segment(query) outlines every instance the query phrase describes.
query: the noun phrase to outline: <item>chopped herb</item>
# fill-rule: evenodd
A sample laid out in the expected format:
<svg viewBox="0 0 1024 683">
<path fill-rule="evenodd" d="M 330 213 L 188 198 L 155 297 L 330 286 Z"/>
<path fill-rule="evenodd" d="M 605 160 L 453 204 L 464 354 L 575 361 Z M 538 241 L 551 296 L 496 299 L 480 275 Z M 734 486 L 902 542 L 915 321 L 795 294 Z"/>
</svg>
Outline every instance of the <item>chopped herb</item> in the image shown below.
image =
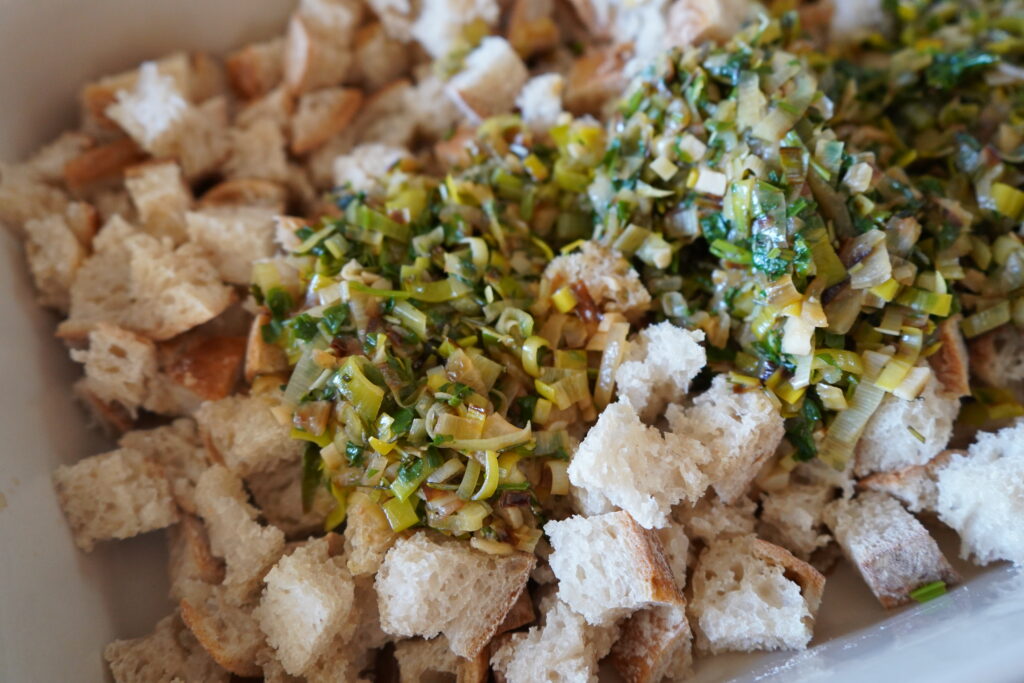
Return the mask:
<svg viewBox="0 0 1024 683">
<path fill-rule="evenodd" d="M 944 581 L 938 580 L 923 585 L 913 590 L 909 594 L 910 598 L 919 603 L 923 603 L 939 597 L 947 592 L 947 587 Z"/>
</svg>

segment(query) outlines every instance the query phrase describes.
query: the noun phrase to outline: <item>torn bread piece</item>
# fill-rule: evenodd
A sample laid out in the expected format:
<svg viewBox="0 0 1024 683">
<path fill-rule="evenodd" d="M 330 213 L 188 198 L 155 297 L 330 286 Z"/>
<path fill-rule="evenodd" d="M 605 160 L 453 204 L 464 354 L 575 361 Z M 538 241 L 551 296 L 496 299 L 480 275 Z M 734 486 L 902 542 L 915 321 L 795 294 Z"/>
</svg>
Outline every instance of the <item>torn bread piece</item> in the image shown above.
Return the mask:
<svg viewBox="0 0 1024 683">
<path fill-rule="evenodd" d="M 631 51 L 620 46 L 592 47 L 584 54 L 573 61 L 566 78 L 566 86 L 564 102 L 566 110 L 578 115 L 589 114 L 600 115 L 612 102 L 616 102 L 629 83 L 624 70 Z"/>
<path fill-rule="evenodd" d="M 954 455 L 965 455 L 967 451 L 947 450 L 940 453 L 924 465 L 916 465 L 896 471 L 875 473 L 857 482 L 858 489 L 866 491 L 875 491 L 887 494 L 900 501 L 913 513 L 935 512 L 938 505 L 938 474 Z"/>
<path fill-rule="evenodd" d="M 325 487 L 319 486 L 314 490 L 308 511 L 304 510 L 302 491 L 302 460 L 285 461 L 269 471 L 254 473 L 244 478 L 255 503 L 267 523 L 282 530 L 288 539 L 303 539 L 323 530 L 324 521 L 336 503 Z M 353 492 L 349 498 L 346 532 L 353 522 L 352 503 Z"/>
<path fill-rule="evenodd" d="M 761 500 L 760 530 L 765 539 L 785 548 L 804 561 L 809 561 L 814 552 L 828 545 L 832 538 L 825 530 L 824 515 L 825 506 L 835 497 L 833 487 L 792 482 L 781 490 L 764 493 Z"/>
<path fill-rule="evenodd" d="M 151 683 L 155 681 L 202 681 L 206 683 L 227 683 L 230 678 L 229 672 L 221 668 L 199 644 L 182 622 L 180 615 L 176 612 L 158 621 L 151 634 L 135 639 L 113 641 L 105 647 L 103 655 L 110 667 L 115 683 Z"/>
<path fill-rule="evenodd" d="M 500 8 L 497 0 L 421 0 L 416 18 L 409 28 L 409 35 L 418 41 L 430 56 L 435 59 L 442 58 L 465 43 L 464 33 L 471 25 L 485 26 L 489 29 L 495 26 L 499 20 Z M 382 4 L 382 0 L 377 0 L 377 4 Z"/>
<path fill-rule="evenodd" d="M 232 128 L 228 136 L 230 152 L 224 166 L 224 172 L 228 179 L 250 179 L 254 178 L 279 182 L 284 182 L 289 174 L 285 134 L 277 121 L 266 117 L 259 117 L 249 123 Z"/>
<path fill-rule="evenodd" d="M 564 89 L 564 78 L 558 73 L 547 73 L 532 78 L 526 82 L 516 99 L 516 104 L 520 111 L 524 123 L 536 134 L 544 134 L 557 124 L 559 118 L 563 111 L 562 102 L 562 97 Z"/>
<path fill-rule="evenodd" d="M 285 40 L 283 69 L 285 83 L 292 92 L 297 94 L 323 87 L 335 86 L 341 83 L 349 73 L 352 62 L 351 48 L 355 31 L 362 17 L 362 4 L 347 0 L 303 0 L 289 22 Z"/>
<path fill-rule="evenodd" d="M 690 384 L 708 361 L 702 343 L 705 337 L 703 331 L 690 331 L 666 321 L 644 328 L 629 344 L 621 363 L 615 373 L 615 383 L 619 396 L 624 397 L 640 415 L 643 420 L 649 424 L 662 415 L 667 404 L 681 402 L 689 392 Z"/>
<path fill-rule="evenodd" d="M 54 184 L 58 184 L 64 181 L 64 169 L 69 162 L 78 157 L 96 144 L 96 140 L 91 136 L 79 131 L 65 131 L 55 139 L 39 149 L 24 163 L 24 167 L 34 177 L 43 182 Z"/>
<path fill-rule="evenodd" d="M 959 413 L 960 403 L 956 396 L 943 393 L 938 381 L 933 375 L 918 398 L 908 401 L 888 393 L 867 424 L 857 445 L 854 471 L 859 478 L 880 471 L 892 471 L 915 465 L 923 465 L 945 449 L 952 434 L 953 423 Z"/>
<path fill-rule="evenodd" d="M 536 561 L 534 556 L 523 553 L 502 556 L 488 555 L 459 543 L 439 540 L 426 533 L 416 533 L 410 537 L 400 539 L 387 554 L 377 575 L 376 582 L 382 629 L 389 634 L 404 637 L 420 636 L 430 638 L 442 633 L 448 638 L 453 652 L 459 656 L 472 659 L 485 647 L 499 627 L 523 590 Z M 459 577 L 455 582 L 442 582 L 442 577 Z"/>
<path fill-rule="evenodd" d="M 161 373 L 166 379 L 167 390 L 176 407 L 176 412 L 193 414 L 203 401 L 218 400 L 232 394 L 240 378 L 245 350 L 245 341 L 242 337 L 210 335 L 201 330 L 197 330 L 157 345 L 157 350 Z"/>
<path fill-rule="evenodd" d="M 271 319 L 268 313 L 259 313 L 253 319 L 247 340 L 244 367 L 244 375 L 247 382 L 252 383 L 257 376 L 269 374 L 286 373 L 289 369 L 288 359 L 283 350 L 278 345 L 268 343 L 263 336 L 263 327 L 270 323 Z"/>
<path fill-rule="evenodd" d="M 304 544 L 278 562 L 266 575 L 264 591 L 254 615 L 286 672 L 297 676 L 306 673 L 337 639 L 347 640 L 359 624 L 353 620 L 354 583 L 342 559 L 330 557 L 328 539 L 319 539 Z"/>
<path fill-rule="evenodd" d="M 259 662 L 267 648 L 265 638 L 253 613 L 253 605 L 246 603 L 240 603 L 228 596 L 225 587 L 202 584 L 195 587 L 194 592 L 180 601 L 181 618 L 197 640 L 215 662 L 230 673 L 243 677 L 255 677 L 263 674 Z"/>
<path fill-rule="evenodd" d="M 438 636 L 430 640 L 416 639 L 403 640 L 395 645 L 394 655 L 398 665 L 400 683 L 417 683 L 434 680 L 446 680 L 454 676 L 455 683 L 483 683 L 487 682 L 488 666 L 488 650 L 483 650 L 473 661 L 456 656 L 452 651 L 445 636 Z"/>
<path fill-rule="evenodd" d="M 708 484 L 707 478 L 701 470 L 708 458 L 707 449 L 696 439 L 670 432 L 663 433 L 655 427 L 645 425 L 632 407 L 621 399 L 603 411 L 580 445 L 568 468 L 568 474 L 572 484 L 600 496 L 630 513 L 637 522 L 648 529 L 667 525 L 672 506 L 684 500 L 694 502 L 701 497 Z"/>
<path fill-rule="evenodd" d="M 749 535 L 715 540 L 701 555 L 692 578 L 693 597 L 689 605 L 698 650 L 713 654 L 729 651 L 748 651 L 805 648 L 812 637 L 815 617 L 821 600 L 825 579 L 818 571 L 778 546 Z"/>
<path fill-rule="evenodd" d="M 140 229 L 156 237 L 170 237 L 175 244 L 182 244 L 188 237 L 186 233 L 185 215 L 191 206 L 193 200 L 191 192 L 184 181 L 180 167 L 176 162 L 164 160 L 146 163 L 130 167 L 125 171 L 125 185 L 138 213 Z"/>
<path fill-rule="evenodd" d="M 563 286 L 582 284 L 593 301 L 604 312 L 615 311 L 634 321 L 648 310 L 651 300 L 650 295 L 640 280 L 639 274 L 618 251 L 591 241 L 585 241 L 579 251 L 557 257 L 549 263 L 544 273 L 544 279 L 549 281 L 552 293 Z"/>
<path fill-rule="evenodd" d="M 286 186 L 278 182 L 254 178 L 241 178 L 221 182 L 209 189 L 198 200 L 198 209 L 219 208 L 235 208 L 244 207 L 265 209 L 276 216 L 285 212 L 290 193 Z"/>
<path fill-rule="evenodd" d="M 559 597 L 594 625 L 606 625 L 636 609 L 655 604 L 682 605 L 682 599 L 658 538 L 654 532 L 644 529 L 626 512 L 619 511 L 588 518 L 574 516 L 562 521 L 550 521 L 544 529 L 554 549 L 548 561 L 559 582 Z"/>
<path fill-rule="evenodd" d="M 367 143 L 355 147 L 350 153 L 339 156 L 333 161 L 333 174 L 335 186 L 356 192 L 372 190 L 378 183 L 380 178 L 395 164 L 409 157 L 408 151 L 400 147 L 375 143 Z"/>
<path fill-rule="evenodd" d="M 491 36 L 483 39 L 477 48 L 466 57 L 463 69 L 448 81 L 447 92 L 470 121 L 476 121 L 513 110 L 517 96 L 529 77 L 527 68 L 510 44 L 503 38 Z"/>
<path fill-rule="evenodd" d="M 63 180 L 70 190 L 79 194 L 88 191 L 95 191 L 98 186 L 115 184 L 122 180 L 127 169 L 143 160 L 146 156 L 135 141 L 125 137 L 88 149 L 65 164 Z"/>
<path fill-rule="evenodd" d="M 25 240 L 25 251 L 31 275 L 37 291 L 39 304 L 64 312 L 69 309 L 71 300 L 70 292 L 75 275 L 88 256 L 88 252 L 74 232 L 63 214 L 53 214 L 42 218 L 29 220 L 24 224 Z"/>
<path fill-rule="evenodd" d="M 742 496 L 731 503 L 725 503 L 716 494 L 710 493 L 692 506 L 682 504 L 673 509 L 673 521 L 682 525 L 690 541 L 709 545 L 717 539 L 751 534 L 755 531 L 757 504 L 747 496 Z"/>
<path fill-rule="evenodd" d="M 671 431 L 700 441 L 710 454 L 704 472 L 721 500 L 727 503 L 734 501 L 744 494 L 766 460 L 773 455 L 785 432 L 784 421 L 774 403 L 760 390 L 745 390 L 729 382 L 727 375 L 717 375 L 709 389 L 695 398 L 692 406 L 685 409 L 673 404 L 668 408 L 667 416 Z"/>
<path fill-rule="evenodd" d="M 142 453 L 147 457 L 160 464 L 170 484 L 175 500 L 182 509 L 190 513 L 195 513 L 195 485 L 201 475 L 209 465 L 206 451 L 199 438 L 195 422 L 188 418 L 181 418 L 168 425 L 145 430 L 137 430 L 125 433 L 118 441 L 119 446 L 135 450 Z"/>
<path fill-rule="evenodd" d="M 656 605 L 635 612 L 621 625 L 621 635 L 612 647 L 610 658 L 612 665 L 622 678 L 629 683 L 659 683 L 664 680 L 683 681 L 692 675 L 692 634 L 686 613 L 685 605 Z"/>
<path fill-rule="evenodd" d="M 83 459 L 73 465 L 62 465 L 55 470 L 53 478 L 59 501 L 70 526 L 77 546 L 87 552 L 91 551 L 97 541 L 129 538 L 139 534 L 170 526 L 178 520 L 178 510 L 163 472 L 159 466 L 139 452 L 128 448 L 120 449 Z"/>
<path fill-rule="evenodd" d="M 999 328 L 971 340 L 970 345 L 970 365 L 972 373 L 985 384 L 991 387 L 1011 390 L 1018 400 L 1024 400 L 1024 339 L 1017 328 L 1012 325 L 1004 325 Z"/>
<path fill-rule="evenodd" d="M 261 97 L 277 87 L 283 77 L 284 38 L 277 37 L 263 42 L 253 43 L 231 53 L 226 60 L 227 75 L 232 88 L 239 97 L 249 100 Z"/>
<path fill-rule="evenodd" d="M 997 560 L 1009 560 L 1019 567 L 1024 565 L 1024 530 L 1019 522 L 1024 511 L 1024 420 L 1018 419 L 1015 424 L 994 433 L 980 433 L 966 454 L 953 454 L 946 465 L 938 469 L 937 480 L 938 493 L 936 509 L 941 520 L 958 532 L 961 539 L 960 557 L 970 557 L 980 564 L 987 564 Z"/>
<path fill-rule="evenodd" d="M 276 252 L 274 214 L 266 209 L 254 207 L 217 207 L 188 212 L 185 217 L 189 239 L 203 250 L 209 261 L 215 265 L 223 281 L 234 284 L 248 284 L 252 276 L 252 262 L 273 256 Z"/>
<path fill-rule="evenodd" d="M 361 91 L 353 88 L 325 88 L 304 94 L 299 98 L 296 112 L 292 121 L 291 140 L 291 152 L 296 155 L 306 154 L 323 145 L 329 139 L 343 130 L 354 118 L 363 100 Z"/>
<path fill-rule="evenodd" d="M 524 632 L 510 634 L 497 638 L 494 643 L 490 663 L 496 673 L 503 677 L 506 683 L 533 683 L 537 681 L 574 681 L 597 683 L 598 662 L 606 656 L 619 635 L 619 629 L 613 624 L 606 626 L 593 626 L 554 594 L 541 600 L 541 623 Z"/>
<path fill-rule="evenodd" d="M 69 203 L 69 198 L 65 192 L 44 181 L 27 164 L 17 165 L 0 163 L 0 222 L 17 237 L 24 237 L 24 224 L 33 219 L 44 219 L 51 215 L 64 213 Z"/>
<path fill-rule="evenodd" d="M 923 585 L 937 581 L 953 584 L 959 581 L 959 576 L 950 565 L 927 530 L 893 498 L 881 493 L 866 492 L 850 500 L 839 499 L 826 509 L 826 521 L 847 558 L 855 565 L 864 580 L 883 606 L 889 609 L 909 602 L 911 592 Z"/>
<path fill-rule="evenodd" d="M 348 570 L 355 576 L 373 575 L 377 572 L 386 554 L 400 537 L 392 529 L 380 506 L 367 493 L 357 490 L 349 494 L 344 537 Z"/>
<path fill-rule="evenodd" d="M 166 340 L 212 319 L 224 311 L 233 300 L 232 290 L 221 283 L 214 268 L 195 245 L 186 244 L 178 248 L 140 231 L 116 216 L 103 229 L 94 241 L 95 252 L 79 269 L 72 284 L 69 317 L 58 326 L 57 336 L 73 339 L 83 339 L 99 322 L 108 322 L 156 340 Z"/>
<path fill-rule="evenodd" d="M 225 560 L 226 570 L 223 586 L 230 597 L 240 603 L 252 597 L 258 590 L 264 575 L 277 560 L 284 550 L 284 535 L 279 529 L 261 526 L 256 520 L 259 512 L 249 504 L 241 480 L 223 466 L 215 465 L 206 470 L 200 477 L 195 490 L 196 509 L 208 527 L 211 550 L 215 556 Z"/>
<path fill-rule="evenodd" d="M 131 70 L 105 76 L 84 86 L 79 93 L 79 99 L 82 111 L 82 128 L 92 135 L 108 135 L 118 130 L 118 124 L 108 116 L 107 109 L 117 101 L 119 92 L 133 90 L 141 79 L 141 66 Z M 183 94 L 192 95 L 193 64 L 189 56 L 183 52 L 176 52 L 159 59 L 154 62 L 158 74 L 171 80 L 176 90 Z"/>
<path fill-rule="evenodd" d="M 203 588 L 200 584 L 217 585 L 223 581 L 225 571 L 223 561 L 214 556 L 210 548 L 209 539 L 206 529 L 200 519 L 188 514 L 183 514 L 179 522 L 168 529 L 168 551 L 169 555 L 168 570 L 170 582 L 170 596 L 176 603 Z"/>
<path fill-rule="evenodd" d="M 283 462 L 295 461 L 301 457 L 302 443 L 290 438 L 288 427 L 279 423 L 272 410 L 281 405 L 280 392 L 247 396 L 235 395 L 223 399 L 204 403 L 194 415 L 212 459 L 222 462 L 231 470 L 240 476 L 246 477 L 258 472 L 271 470 Z"/>
<path fill-rule="evenodd" d="M 410 51 L 406 44 L 389 35 L 383 23 L 375 21 L 362 26 L 355 34 L 353 73 L 348 80 L 361 86 L 369 92 L 375 91 L 403 76 L 408 70 L 410 58 Z"/>
<path fill-rule="evenodd" d="M 508 16 L 508 25 L 506 31 L 506 36 L 509 42 L 524 59 L 557 47 L 561 33 L 558 25 L 554 20 L 555 4 L 554 0 L 514 0 Z"/>
</svg>

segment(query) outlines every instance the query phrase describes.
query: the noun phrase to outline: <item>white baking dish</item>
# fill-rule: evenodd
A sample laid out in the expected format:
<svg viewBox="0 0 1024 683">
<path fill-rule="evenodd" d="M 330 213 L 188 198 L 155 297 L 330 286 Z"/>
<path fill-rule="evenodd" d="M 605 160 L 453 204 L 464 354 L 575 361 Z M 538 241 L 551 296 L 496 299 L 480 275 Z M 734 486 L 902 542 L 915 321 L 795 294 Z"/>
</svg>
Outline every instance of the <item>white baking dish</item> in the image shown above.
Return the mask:
<svg viewBox="0 0 1024 683">
<path fill-rule="evenodd" d="M 110 638 L 142 636 L 171 606 L 166 598 L 165 553 L 160 533 L 116 544 L 102 544 L 91 556 L 74 549 L 50 485 L 50 471 L 57 465 L 105 450 L 110 444 L 90 429 L 68 390 L 76 374 L 63 346 L 51 337 L 56 318 L 36 307 L 18 246 L 4 234 L 0 278 L 0 352 L 2 461 L 0 482 L 0 681 L 12 683 L 54 681 L 102 681 L 107 677 L 100 652 Z M 177 0 L 173 2 L 138 0 L 0 0 L 0 160 L 17 160 L 74 122 L 76 86 L 88 79 L 178 49 L 203 49 L 218 52 L 245 41 L 278 33 L 292 4 L 287 0 Z M 813 648 L 806 652 L 723 657 L 699 665 L 698 680 L 955 681 L 1024 682 L 1024 579 L 1003 565 L 979 573 L 967 568 L 970 579 L 948 595 L 928 604 L 885 613 L 847 566 L 830 575 Z M 956 552 L 955 538 L 944 544 L 951 558 Z"/>
</svg>

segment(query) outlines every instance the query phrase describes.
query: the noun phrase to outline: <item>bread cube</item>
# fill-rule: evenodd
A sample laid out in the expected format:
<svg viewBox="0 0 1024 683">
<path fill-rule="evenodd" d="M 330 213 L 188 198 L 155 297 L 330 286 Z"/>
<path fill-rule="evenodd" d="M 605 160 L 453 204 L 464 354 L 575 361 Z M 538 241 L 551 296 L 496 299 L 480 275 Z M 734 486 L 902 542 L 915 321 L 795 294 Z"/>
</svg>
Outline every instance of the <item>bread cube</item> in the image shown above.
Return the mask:
<svg viewBox="0 0 1024 683">
<path fill-rule="evenodd" d="M 706 354 L 702 345 L 705 336 L 702 331 L 690 331 L 666 321 L 641 330 L 630 343 L 621 364 L 615 374 L 616 387 L 619 395 L 627 400 L 645 422 L 650 423 L 660 416 L 668 404 L 681 402 L 689 391 L 691 382 L 706 364 Z"/>
<path fill-rule="evenodd" d="M 300 459 L 302 450 L 301 443 L 290 438 L 288 426 L 278 422 L 271 410 L 280 404 L 280 392 L 248 396 L 234 395 L 220 400 L 204 402 L 194 416 L 213 458 L 219 459 L 231 470 L 240 476 L 247 477 L 257 472 L 265 472 L 273 469 L 282 463 Z"/>
<path fill-rule="evenodd" d="M 59 501 L 71 527 L 76 545 L 86 552 L 91 551 L 97 541 L 126 538 L 172 525 L 178 520 L 178 512 L 167 481 L 159 467 L 140 453 L 131 449 L 124 448 L 84 459 L 73 465 L 63 465 L 57 468 L 53 477 Z"/>
<path fill-rule="evenodd" d="M 491 36 L 483 39 L 477 48 L 466 57 L 464 68 L 448 82 L 447 93 L 469 119 L 477 121 L 492 116 L 510 111 L 514 106 L 516 97 L 529 76 L 527 68 L 510 44 L 503 38 Z"/>
<path fill-rule="evenodd" d="M 214 662 L 183 624 L 179 615 L 175 613 L 164 618 L 157 623 L 152 634 L 129 640 L 116 640 L 107 645 L 103 653 L 116 683 L 151 683 L 155 681 L 202 681 L 206 683 L 227 683 L 231 675 Z"/>
</svg>

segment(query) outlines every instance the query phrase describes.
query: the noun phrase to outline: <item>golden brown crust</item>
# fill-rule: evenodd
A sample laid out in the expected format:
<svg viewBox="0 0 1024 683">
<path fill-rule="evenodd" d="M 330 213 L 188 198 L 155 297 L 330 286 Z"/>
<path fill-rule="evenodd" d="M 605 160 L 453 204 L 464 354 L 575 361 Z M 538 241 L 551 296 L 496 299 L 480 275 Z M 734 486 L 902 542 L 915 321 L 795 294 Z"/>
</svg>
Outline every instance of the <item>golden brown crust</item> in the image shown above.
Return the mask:
<svg viewBox="0 0 1024 683">
<path fill-rule="evenodd" d="M 279 347 L 265 342 L 262 333 L 262 327 L 271 321 L 268 313 L 260 313 L 253 320 L 248 337 L 245 351 L 244 374 L 246 381 L 250 383 L 259 375 L 285 372 L 288 368 L 287 358 L 283 350 Z"/>
<path fill-rule="evenodd" d="M 460 658 L 458 664 L 456 672 L 456 683 L 486 683 L 489 671 L 490 645 L 486 645 L 473 659 L 466 659 Z"/>
<path fill-rule="evenodd" d="M 363 101 L 363 95 L 360 90 L 352 88 L 340 89 L 329 108 L 312 126 L 296 126 L 294 118 L 291 146 L 292 153 L 296 155 L 304 155 L 320 147 L 332 137 L 346 128 L 356 115 Z M 301 116 L 302 102 L 300 101 L 299 110 Z"/>
<path fill-rule="evenodd" d="M 557 47 L 560 35 L 559 27 L 545 11 L 549 6 L 536 0 L 515 0 L 508 19 L 507 40 L 521 57 L 525 59 L 534 54 Z"/>
<path fill-rule="evenodd" d="M 262 669 L 256 662 L 258 648 L 244 652 L 232 652 L 226 643 L 224 629 L 229 628 L 218 614 L 211 612 L 209 603 L 196 600 L 182 599 L 179 606 L 182 619 L 197 640 L 216 663 L 229 672 L 242 677 L 256 677 L 262 675 Z"/>
<path fill-rule="evenodd" d="M 825 577 L 814 567 L 796 557 L 786 549 L 760 539 L 754 539 L 752 546 L 752 553 L 766 562 L 784 568 L 785 576 L 799 585 L 813 618 L 820 604 L 824 589 Z"/>
<path fill-rule="evenodd" d="M 109 433 L 119 435 L 129 431 L 135 423 L 127 410 L 119 404 L 102 401 L 81 382 L 75 384 L 76 395 L 84 403 L 101 427 Z M 80 337 L 84 339 L 88 336 L 84 334 Z"/>
<path fill-rule="evenodd" d="M 145 153 L 129 138 L 122 138 L 115 141 L 89 149 L 67 163 L 64 168 L 64 179 L 71 190 L 80 190 L 99 181 L 121 178 L 125 170 L 145 158 Z"/>
<path fill-rule="evenodd" d="M 514 584 L 520 587 L 504 596 L 493 612 L 494 617 L 489 625 L 482 629 L 471 638 L 457 640 L 463 640 L 461 650 L 458 654 L 468 659 L 474 659 L 483 652 L 502 624 L 510 611 L 525 590 L 530 574 L 536 564 L 536 557 L 532 554 L 519 552 L 500 560 L 499 570 L 504 574 L 515 578 Z M 456 648 L 455 638 L 451 637 L 453 652 Z"/>
<path fill-rule="evenodd" d="M 237 384 L 246 351 L 246 344 L 242 338 L 221 336 L 204 338 L 186 335 L 161 344 L 158 351 L 161 369 L 171 381 L 185 388 L 203 400 L 217 400 L 230 395 Z"/>
<path fill-rule="evenodd" d="M 638 566 L 638 572 L 649 589 L 651 602 L 669 605 L 685 606 L 685 601 L 679 590 L 666 557 L 660 540 L 654 530 L 643 529 L 628 513 L 622 516 L 627 520 L 626 537 L 625 542 L 631 546 Z"/>
<path fill-rule="evenodd" d="M 931 366 L 944 391 L 957 397 L 970 396 L 969 353 L 960 328 L 962 314 L 955 314 L 938 325 L 938 331 L 941 347 L 929 360 Z"/>
<path fill-rule="evenodd" d="M 534 606 L 529 591 L 524 590 L 507 614 L 504 620 L 498 628 L 495 635 L 499 635 L 533 623 L 536 617 Z"/>
<path fill-rule="evenodd" d="M 288 194 L 287 189 L 279 183 L 270 180 L 250 178 L 243 178 L 224 181 L 212 187 L 199 199 L 198 204 L 199 208 L 249 206 L 264 207 L 282 214 L 286 208 Z"/>
<path fill-rule="evenodd" d="M 248 45 L 228 56 L 226 60 L 227 73 L 230 85 L 237 95 L 243 99 L 253 99 L 263 96 L 275 87 L 280 80 L 282 74 L 279 68 L 269 68 L 267 57 L 262 46 L 256 45 Z"/>
<path fill-rule="evenodd" d="M 178 525 L 170 529 L 172 552 L 172 581 L 182 578 L 191 578 L 215 585 L 223 581 L 225 570 L 223 561 L 215 557 L 210 549 L 207 533 L 204 524 L 196 517 L 189 514 L 182 514 Z M 195 571 L 194 576 L 174 576 L 186 565 Z M 174 569 L 175 558 L 180 564 Z"/>
<path fill-rule="evenodd" d="M 682 647 L 686 649 L 685 660 L 689 661 L 689 652 L 692 635 L 684 607 L 673 605 L 663 606 L 653 606 L 636 612 L 621 626 L 621 634 L 609 654 L 609 661 L 623 679 L 629 683 L 658 683 L 667 672 Z"/>
<path fill-rule="evenodd" d="M 624 67 L 627 60 L 628 50 L 620 46 L 592 49 L 574 61 L 567 78 L 565 105 L 568 110 L 577 115 L 588 113 L 598 114 L 606 102 L 621 95 L 626 85 Z"/>
</svg>

